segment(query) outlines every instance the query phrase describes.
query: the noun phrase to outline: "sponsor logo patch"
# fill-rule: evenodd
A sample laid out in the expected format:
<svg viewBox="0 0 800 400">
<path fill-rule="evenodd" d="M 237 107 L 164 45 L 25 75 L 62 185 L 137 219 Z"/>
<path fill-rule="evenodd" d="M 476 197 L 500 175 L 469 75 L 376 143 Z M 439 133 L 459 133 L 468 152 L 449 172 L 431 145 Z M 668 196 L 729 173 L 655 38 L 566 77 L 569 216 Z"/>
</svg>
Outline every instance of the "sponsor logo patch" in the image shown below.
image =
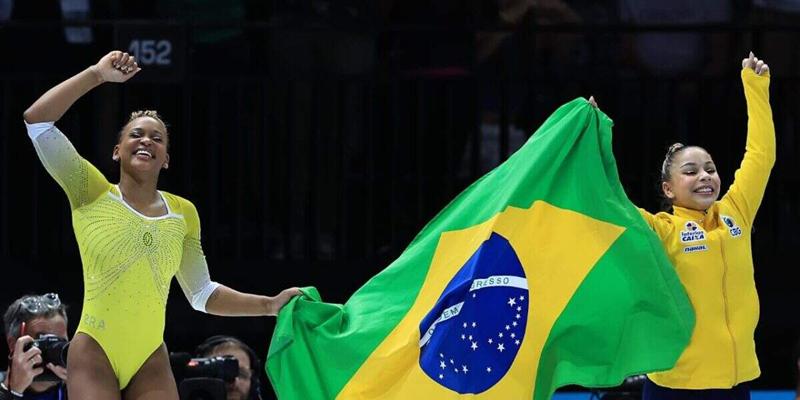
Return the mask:
<svg viewBox="0 0 800 400">
<path fill-rule="evenodd" d="M 727 228 L 731 236 L 735 238 L 741 236 L 742 232 L 741 228 L 736 224 L 732 217 L 723 215 L 721 215 L 721 219 Z"/>
<path fill-rule="evenodd" d="M 695 221 L 689 221 L 685 223 L 684 230 L 680 232 L 681 238 L 681 242 L 684 243 L 696 242 L 705 240 L 705 233 Z"/>
<path fill-rule="evenodd" d="M 708 250 L 707 246 L 704 244 L 700 244 L 702 245 L 696 245 L 684 247 L 683 251 L 684 253 L 688 253 L 704 251 Z"/>
</svg>

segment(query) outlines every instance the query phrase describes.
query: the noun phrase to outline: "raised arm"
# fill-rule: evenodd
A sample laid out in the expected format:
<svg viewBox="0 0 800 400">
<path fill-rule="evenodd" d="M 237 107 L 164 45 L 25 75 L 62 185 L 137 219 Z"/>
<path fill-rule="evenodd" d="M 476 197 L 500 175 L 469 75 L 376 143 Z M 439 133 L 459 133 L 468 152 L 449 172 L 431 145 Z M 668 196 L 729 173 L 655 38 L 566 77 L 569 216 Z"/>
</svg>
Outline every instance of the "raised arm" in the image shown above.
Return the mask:
<svg viewBox="0 0 800 400">
<path fill-rule="evenodd" d="M 752 223 L 763 197 L 771 170 L 776 160 L 776 150 L 775 131 L 769 99 L 770 72 L 768 66 L 763 61 L 758 59 L 752 54 L 742 62 L 743 67 L 741 75 L 747 106 L 748 119 L 747 134 L 744 157 L 740 166 L 735 173 L 734 181 L 722 201 L 730 201 L 742 215 L 748 225 Z"/>
<path fill-rule="evenodd" d="M 30 124 L 45 122 L 54 122 L 60 119 L 67 110 L 81 97 L 89 91 L 104 82 L 125 82 L 141 70 L 132 56 L 119 51 L 112 51 L 100 59 L 96 64 L 91 66 L 47 91 L 24 112 L 24 120 Z"/>
<path fill-rule="evenodd" d="M 110 184 L 102 174 L 89 162 L 82 158 L 64 134 L 55 126 L 55 122 L 61 117 L 78 98 L 104 81 L 124 82 L 140 71 L 134 59 L 121 52 L 115 51 L 105 56 L 96 64 L 47 91 L 24 112 L 27 130 L 40 160 L 47 171 L 64 190 L 67 195 L 72 209 L 76 209 L 92 202 L 108 190 Z"/>
</svg>

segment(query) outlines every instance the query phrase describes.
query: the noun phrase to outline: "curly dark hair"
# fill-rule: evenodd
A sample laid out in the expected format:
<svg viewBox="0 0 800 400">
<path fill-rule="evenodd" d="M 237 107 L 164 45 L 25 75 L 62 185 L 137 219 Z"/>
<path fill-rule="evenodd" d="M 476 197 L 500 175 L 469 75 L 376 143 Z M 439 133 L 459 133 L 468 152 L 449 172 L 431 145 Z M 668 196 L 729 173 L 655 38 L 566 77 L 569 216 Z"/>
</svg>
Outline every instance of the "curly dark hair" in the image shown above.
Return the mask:
<svg viewBox="0 0 800 400">
<path fill-rule="evenodd" d="M 163 119 L 159 113 L 155 110 L 138 110 L 131 113 L 127 121 L 120 129 L 118 133 L 118 142 L 120 141 L 124 132 L 124 128 L 133 121 L 139 118 L 144 117 L 149 117 L 154 119 L 161 123 L 168 131 L 164 133 L 168 136 L 169 135 L 167 123 Z"/>
</svg>

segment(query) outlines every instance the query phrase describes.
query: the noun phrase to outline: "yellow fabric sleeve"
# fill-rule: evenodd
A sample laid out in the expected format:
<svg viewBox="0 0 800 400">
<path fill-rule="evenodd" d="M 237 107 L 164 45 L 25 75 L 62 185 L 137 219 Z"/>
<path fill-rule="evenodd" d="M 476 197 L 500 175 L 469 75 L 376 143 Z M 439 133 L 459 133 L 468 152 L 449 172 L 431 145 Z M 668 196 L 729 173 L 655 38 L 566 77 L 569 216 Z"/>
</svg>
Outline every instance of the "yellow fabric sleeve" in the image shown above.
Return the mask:
<svg viewBox="0 0 800 400">
<path fill-rule="evenodd" d="M 58 128 L 53 126 L 32 140 L 38 156 L 46 170 L 62 188 L 67 195 L 70 203 L 71 209 L 74 210 L 91 203 L 110 189 L 111 185 L 99 170 L 86 160 L 82 158 L 68 139 Z"/>
<path fill-rule="evenodd" d="M 739 168 L 735 173 L 734 181 L 721 201 L 731 203 L 744 219 L 741 223 L 747 226 L 751 226 L 763 198 L 770 173 L 776 159 L 776 147 L 775 132 L 769 100 L 769 89 L 770 77 L 769 73 L 759 76 L 751 68 L 744 68 L 741 73 L 745 96 L 747 102 L 748 122 L 747 138 L 745 148 L 745 155 Z"/>
</svg>

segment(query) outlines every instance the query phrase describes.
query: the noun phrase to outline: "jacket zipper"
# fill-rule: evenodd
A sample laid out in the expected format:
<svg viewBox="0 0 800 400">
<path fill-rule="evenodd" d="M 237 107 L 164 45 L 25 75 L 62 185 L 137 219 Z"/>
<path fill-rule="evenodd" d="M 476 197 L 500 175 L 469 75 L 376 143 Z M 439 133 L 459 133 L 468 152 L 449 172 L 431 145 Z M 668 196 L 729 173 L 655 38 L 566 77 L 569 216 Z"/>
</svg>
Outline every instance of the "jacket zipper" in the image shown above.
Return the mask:
<svg viewBox="0 0 800 400">
<path fill-rule="evenodd" d="M 738 363 L 736 349 L 736 341 L 732 331 L 731 332 L 730 323 L 729 310 L 727 296 L 727 270 L 728 272 L 727 259 L 725 253 L 723 244 L 724 236 L 720 234 L 720 247 L 723 263 L 723 274 L 722 285 L 723 303 L 726 327 L 730 336 L 732 344 L 733 366 L 733 386 L 737 383 L 738 377 L 738 369 L 737 365 Z"/>
</svg>

